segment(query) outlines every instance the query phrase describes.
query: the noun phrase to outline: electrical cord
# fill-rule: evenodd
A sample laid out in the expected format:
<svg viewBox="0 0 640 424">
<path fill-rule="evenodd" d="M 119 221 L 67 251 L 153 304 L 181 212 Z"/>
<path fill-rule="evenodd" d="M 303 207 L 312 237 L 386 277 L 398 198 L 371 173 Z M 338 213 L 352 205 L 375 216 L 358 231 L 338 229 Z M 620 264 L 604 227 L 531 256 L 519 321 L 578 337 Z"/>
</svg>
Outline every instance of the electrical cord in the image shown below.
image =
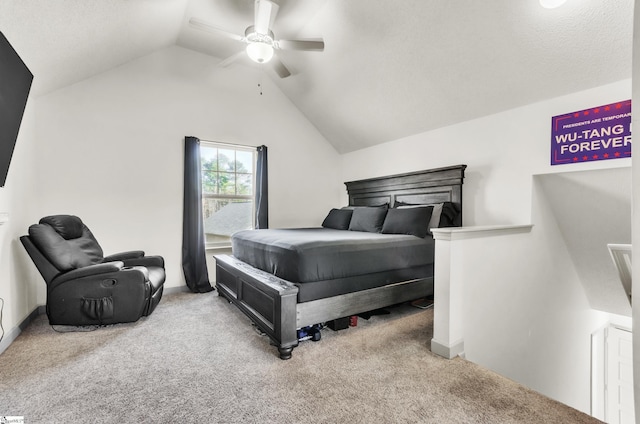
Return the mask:
<svg viewBox="0 0 640 424">
<path fill-rule="evenodd" d="M 51 325 L 52 329 L 56 332 L 60 333 L 77 332 L 89 332 L 94 331 L 101 327 L 101 325 L 74 326 L 60 325 Z"/>
<path fill-rule="evenodd" d="M 51 327 L 57 332 L 63 333 L 68 332 L 85 332 L 94 331 L 101 327 L 100 325 L 74 327 L 70 326 L 60 326 L 52 325 Z M 4 336 L 4 329 L 2 325 L 2 318 L 4 303 L 4 299 L 0 297 L 0 343 Z"/>
</svg>

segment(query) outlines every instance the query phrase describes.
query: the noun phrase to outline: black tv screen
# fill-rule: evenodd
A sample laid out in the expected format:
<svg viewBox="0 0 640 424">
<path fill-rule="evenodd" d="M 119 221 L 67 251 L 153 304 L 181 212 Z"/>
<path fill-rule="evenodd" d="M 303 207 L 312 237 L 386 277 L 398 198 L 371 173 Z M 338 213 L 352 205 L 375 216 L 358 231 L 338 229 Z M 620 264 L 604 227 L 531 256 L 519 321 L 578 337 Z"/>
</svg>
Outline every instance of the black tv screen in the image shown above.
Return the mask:
<svg viewBox="0 0 640 424">
<path fill-rule="evenodd" d="M 11 160 L 33 78 L 32 74 L 2 32 L 0 32 L 0 188 L 5 184 Z"/>
</svg>

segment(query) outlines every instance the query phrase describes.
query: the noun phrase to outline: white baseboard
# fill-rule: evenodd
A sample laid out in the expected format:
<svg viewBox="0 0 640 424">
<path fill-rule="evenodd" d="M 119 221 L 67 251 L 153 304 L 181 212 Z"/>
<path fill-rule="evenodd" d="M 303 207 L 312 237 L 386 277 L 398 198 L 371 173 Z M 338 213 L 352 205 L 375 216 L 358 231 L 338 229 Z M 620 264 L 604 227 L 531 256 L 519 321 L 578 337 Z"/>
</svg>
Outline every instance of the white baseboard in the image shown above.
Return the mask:
<svg viewBox="0 0 640 424">
<path fill-rule="evenodd" d="M 437 339 L 431 339 L 431 352 L 438 355 L 450 359 L 455 357 L 464 355 L 464 342 L 460 341 L 449 346 L 436 340 Z"/>
<path fill-rule="evenodd" d="M 186 292 L 190 292 L 189 288 L 185 285 L 181 285 L 183 286 L 171 287 L 165 287 L 163 291 L 163 295 L 168 294 L 172 294 Z"/>
<path fill-rule="evenodd" d="M 45 306 L 42 305 L 37 307 L 17 326 L 13 328 L 4 334 L 4 336 L 0 342 L 0 355 L 4 352 L 26 327 L 34 320 L 37 316 L 46 312 Z"/>
<path fill-rule="evenodd" d="M 46 305 L 40 305 L 35 308 L 19 325 L 9 330 L 5 330 L 5 334 L 0 342 L 0 355 L 4 352 L 19 335 L 38 315 L 46 314 Z M 185 285 L 181 286 L 165 288 L 162 295 L 168 295 L 185 292 L 190 292 L 189 288 Z"/>
</svg>

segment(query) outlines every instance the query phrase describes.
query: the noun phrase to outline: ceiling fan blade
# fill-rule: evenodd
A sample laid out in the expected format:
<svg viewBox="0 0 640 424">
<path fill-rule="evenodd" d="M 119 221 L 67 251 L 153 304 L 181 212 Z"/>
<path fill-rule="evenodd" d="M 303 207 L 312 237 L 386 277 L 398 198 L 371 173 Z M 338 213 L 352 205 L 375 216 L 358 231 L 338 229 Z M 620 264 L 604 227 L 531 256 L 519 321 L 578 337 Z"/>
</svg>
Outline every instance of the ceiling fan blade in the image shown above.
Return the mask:
<svg viewBox="0 0 640 424">
<path fill-rule="evenodd" d="M 268 0 L 255 0 L 255 16 L 254 23 L 255 31 L 260 34 L 268 34 L 277 14 L 279 7 L 278 5 Z"/>
<path fill-rule="evenodd" d="M 245 52 L 246 51 L 242 50 L 230 56 L 218 63 L 218 66 L 226 68 L 227 67 L 240 58 L 245 55 Z"/>
<path fill-rule="evenodd" d="M 276 3 L 272 3 L 271 15 L 268 28 L 269 30 L 272 28 L 273 28 L 276 17 L 278 14 L 279 9 L 279 5 Z"/>
<path fill-rule="evenodd" d="M 324 40 L 277 40 L 276 46 L 280 49 L 287 50 L 292 50 L 315 51 L 324 51 Z"/>
<path fill-rule="evenodd" d="M 203 21 L 197 18 L 191 18 L 189 21 L 190 25 L 195 28 L 235 40 L 245 42 L 245 37 L 240 35 L 234 34 L 218 28 Z"/>
<path fill-rule="evenodd" d="M 281 78 L 285 78 L 290 76 L 291 74 L 289 70 L 287 68 L 277 56 L 274 56 L 271 61 L 272 66 L 275 71 L 280 77 Z"/>
</svg>

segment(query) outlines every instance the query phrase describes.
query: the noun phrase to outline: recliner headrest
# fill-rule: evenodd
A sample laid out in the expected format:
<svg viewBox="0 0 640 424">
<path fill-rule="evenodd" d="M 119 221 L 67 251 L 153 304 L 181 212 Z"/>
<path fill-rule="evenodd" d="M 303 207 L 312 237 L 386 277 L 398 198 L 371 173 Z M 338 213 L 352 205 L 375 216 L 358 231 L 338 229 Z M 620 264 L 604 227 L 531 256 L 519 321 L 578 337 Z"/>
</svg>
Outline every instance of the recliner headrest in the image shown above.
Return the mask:
<svg viewBox="0 0 640 424">
<path fill-rule="evenodd" d="M 77 216 L 67 215 L 57 215 L 42 218 L 39 223 L 29 227 L 29 238 L 38 249 L 59 271 L 66 271 L 102 262 L 104 252 L 91 232 Z"/>
<path fill-rule="evenodd" d="M 65 239 L 68 240 L 78 238 L 82 236 L 84 227 L 83 223 L 79 217 L 71 215 L 56 215 L 52 216 L 48 216 L 40 219 L 39 224 L 46 224 L 50 226 Z"/>
</svg>

